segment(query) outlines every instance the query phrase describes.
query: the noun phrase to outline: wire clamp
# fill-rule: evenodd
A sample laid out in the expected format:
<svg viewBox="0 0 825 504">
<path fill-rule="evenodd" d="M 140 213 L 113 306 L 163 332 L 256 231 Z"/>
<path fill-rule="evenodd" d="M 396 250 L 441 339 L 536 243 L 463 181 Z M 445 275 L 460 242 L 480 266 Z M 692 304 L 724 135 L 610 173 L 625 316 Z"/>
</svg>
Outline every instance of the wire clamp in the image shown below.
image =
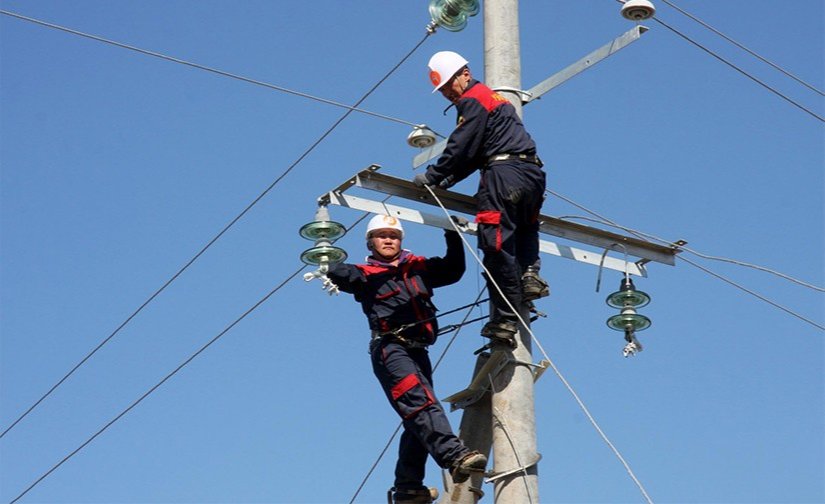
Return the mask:
<svg viewBox="0 0 825 504">
<path fill-rule="evenodd" d="M 628 342 L 625 346 L 623 350 L 623 354 L 625 358 L 630 357 L 643 350 L 643 346 L 641 344 L 637 339 L 635 335 L 635 331 L 626 329 L 625 334 L 625 340 Z"/>
<path fill-rule="evenodd" d="M 318 269 L 312 272 L 306 273 L 303 276 L 304 281 L 309 282 L 316 278 L 322 280 L 322 290 L 326 292 L 331 296 L 336 295 L 340 293 L 338 286 L 327 276 L 328 268 L 328 263 L 321 263 Z"/>
</svg>

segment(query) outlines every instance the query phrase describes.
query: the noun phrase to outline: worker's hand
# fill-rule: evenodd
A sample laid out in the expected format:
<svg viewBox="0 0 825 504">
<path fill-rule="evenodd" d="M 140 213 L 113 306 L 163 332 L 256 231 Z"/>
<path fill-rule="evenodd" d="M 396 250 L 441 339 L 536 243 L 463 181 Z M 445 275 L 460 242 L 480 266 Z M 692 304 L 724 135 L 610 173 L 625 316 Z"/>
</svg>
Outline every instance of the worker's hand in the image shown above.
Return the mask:
<svg viewBox="0 0 825 504">
<path fill-rule="evenodd" d="M 458 227 L 462 229 L 466 229 L 469 225 L 469 221 L 465 218 L 460 216 L 452 215 L 451 214 L 450 218 Z"/>
<path fill-rule="evenodd" d="M 438 187 L 446 190 L 447 189 L 454 185 L 454 181 L 455 177 L 452 175 L 447 175 L 438 185 Z"/>
<path fill-rule="evenodd" d="M 432 183 L 427 176 L 426 173 L 420 173 L 416 174 L 412 181 L 417 187 L 422 187 L 432 185 Z"/>
</svg>

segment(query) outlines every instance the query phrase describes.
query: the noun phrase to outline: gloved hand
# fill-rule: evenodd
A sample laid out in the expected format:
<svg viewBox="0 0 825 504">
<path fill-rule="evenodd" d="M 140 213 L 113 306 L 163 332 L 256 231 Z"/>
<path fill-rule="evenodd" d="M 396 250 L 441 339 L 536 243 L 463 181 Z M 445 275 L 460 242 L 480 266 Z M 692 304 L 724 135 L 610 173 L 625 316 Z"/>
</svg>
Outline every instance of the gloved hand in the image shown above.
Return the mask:
<svg viewBox="0 0 825 504">
<path fill-rule="evenodd" d="M 460 216 L 452 215 L 450 217 L 453 222 L 460 228 L 465 228 L 469 225 L 469 221 L 465 218 Z"/>
<path fill-rule="evenodd" d="M 416 186 L 422 188 L 425 186 L 432 185 L 432 183 L 427 176 L 426 173 L 420 173 L 416 174 L 412 181 Z"/>
<path fill-rule="evenodd" d="M 447 175 L 438 185 L 438 187 L 445 190 L 451 187 L 452 187 L 454 180 L 455 177 L 452 175 Z"/>
<path fill-rule="evenodd" d="M 330 296 L 339 294 L 339 289 L 337 285 L 330 279 L 325 275 L 322 278 L 323 282 L 322 289 L 330 295 Z"/>
</svg>

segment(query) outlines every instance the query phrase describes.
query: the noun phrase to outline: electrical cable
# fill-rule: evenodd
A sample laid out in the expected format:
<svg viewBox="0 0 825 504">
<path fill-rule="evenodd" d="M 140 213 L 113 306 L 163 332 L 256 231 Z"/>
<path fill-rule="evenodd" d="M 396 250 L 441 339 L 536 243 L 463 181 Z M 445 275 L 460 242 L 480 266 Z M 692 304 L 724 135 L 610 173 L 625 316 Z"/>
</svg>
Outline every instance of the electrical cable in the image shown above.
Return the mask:
<svg viewBox="0 0 825 504">
<path fill-rule="evenodd" d="M 471 254 L 487 275 L 489 283 L 493 286 L 510 309 L 515 314 L 522 326 L 529 334 L 547 361 L 550 367 L 577 403 L 593 427 L 619 460 L 648 503 L 654 504 L 644 487 L 619 451 L 606 435 L 579 396 L 563 375 L 544 349 L 532 330 L 505 295 L 488 270 L 452 219 L 441 201 L 429 185 L 424 185 L 430 194 L 448 218 L 455 231 L 459 233 L 460 237 Z"/>
<path fill-rule="evenodd" d="M 81 366 L 116 335 L 126 325 L 204 253 L 250 210 L 261 200 L 288 174 L 302 161 L 346 119 L 354 111 L 350 108 L 337 120 L 307 149 L 261 193 L 234 218 L 179 270 L 107 337 L 89 353 L 49 390 L 0 434 L 0 439 L 24 418 Z M 356 107 L 365 100 L 427 40 L 431 33 L 429 31 L 397 64 L 362 96 L 355 104 Z"/>
<path fill-rule="evenodd" d="M 348 504 L 353 504 L 367 482 L 403 426 L 403 422 L 400 422 L 394 431 L 363 479 Z M 433 367 L 433 372 L 436 371 L 450 348 L 458 336 L 462 327 L 463 327 L 472 312 L 472 309 L 480 303 L 481 297 L 486 289 L 486 285 L 485 288 L 480 290 L 475 302 L 467 306 L 469 309 L 456 332 L 451 338 L 441 353 Z"/>
<path fill-rule="evenodd" d="M 767 84 L 761 80 L 753 76 L 741 68 L 735 65 L 719 55 L 662 21 L 656 15 L 653 20 L 679 36 L 740 73 L 788 102 L 821 121 L 825 123 L 825 118 L 819 115 Z"/>
<path fill-rule="evenodd" d="M 260 86 L 285 93 L 368 115 L 393 122 L 415 127 L 421 125 L 411 122 L 348 105 L 268 83 L 199 64 L 169 56 L 156 52 L 75 30 L 70 28 L 29 17 L 13 12 L 0 9 L 0 14 L 16 18 L 36 24 L 118 47 L 179 64 Z M 441 134 L 434 132 L 438 136 L 445 138 Z"/>
<path fill-rule="evenodd" d="M 777 308 L 824 331 L 825 331 L 825 326 L 817 323 L 777 303 L 772 301 L 765 297 L 734 282 L 698 264 L 683 257 L 678 258 L 721 280 Z"/>
<path fill-rule="evenodd" d="M 675 246 L 673 242 L 620 225 L 602 216 L 564 196 L 558 193 L 548 189 L 545 192 L 553 195 L 599 218 L 593 219 L 581 216 L 563 216 L 558 218 L 578 219 L 587 220 L 597 223 L 609 225 L 627 232 L 643 240 L 648 241 L 653 240 L 668 246 Z M 683 245 L 679 245 L 680 249 L 698 256 L 705 259 L 729 263 L 758 270 L 769 273 L 802 286 L 820 292 L 825 292 L 825 288 L 814 285 L 769 268 L 733 259 L 704 254 Z"/>
<path fill-rule="evenodd" d="M 820 329 L 825 330 L 824 326 L 797 313 L 792 310 L 769 299 L 697 264 L 677 254 L 676 258 L 682 260 L 731 285 L 791 315 Z M 823 288 L 801 281 L 789 276 L 764 267 L 730 259 L 705 255 L 683 246 L 678 247 L 703 258 L 710 260 L 714 260 L 732 263 L 740 266 L 747 267 L 770 273 L 816 291 L 825 292 Z M 580 219 L 587 220 L 615 227 L 640 237 L 652 239 L 666 245 L 674 246 L 673 242 L 619 225 L 609 220 L 600 220 L 579 216 L 569 216 Z M 550 193 L 574 205 L 603 219 L 595 213 L 552 191 L 546 190 Z"/>
<path fill-rule="evenodd" d="M 719 36 L 743 50 L 787 76 L 820 95 L 825 97 L 825 93 L 812 85 L 806 82 L 774 63 L 765 58 L 724 34 L 703 21 L 675 5 L 671 2 L 667 0 L 661 0 L 666 4 L 673 8 L 682 14 L 695 21 Z"/>
<path fill-rule="evenodd" d="M 699 252 L 684 245 L 678 245 L 679 249 L 697 256 L 704 259 L 728 263 L 765 272 L 812 290 L 820 292 L 825 292 L 825 288 L 814 285 L 769 268 L 733 259 L 708 255 Z M 608 225 L 633 234 L 639 234 L 652 238 L 656 241 L 669 246 L 677 246 L 672 242 L 622 226 L 608 222 L 583 216 L 568 215 L 557 217 L 562 220 L 584 220 L 604 225 Z"/>
<path fill-rule="evenodd" d="M 237 318 L 214 337 L 202 346 L 156 384 L 149 389 L 120 413 L 107 423 L 79 446 L 42 475 L 14 499 L 9 504 L 14 504 L 58 468 L 90 443 L 101 434 L 145 399 L 214 343 L 259 307 L 308 266 L 303 264 L 299 269 L 294 272 Z M 368 216 L 366 212 L 346 230 L 352 229 Z"/>
<path fill-rule="evenodd" d="M 307 267 L 304 265 L 262 298 L 233 322 L 204 345 L 171 372 L 167 374 L 164 378 L 152 387 L 120 413 L 107 423 L 79 446 L 37 479 L 9 504 L 13 504 L 24 496 L 38 484 L 67 461 L 90 443 L 112 425 L 130 411 L 204 351 L 219 339 L 237 324 L 261 305 L 287 283 Z"/>
<path fill-rule="evenodd" d="M 482 316 L 478 317 L 459 324 L 452 324 L 439 328 L 438 335 L 440 336 L 446 334 L 450 332 L 455 331 L 464 326 L 483 320 L 488 319 L 487 314 Z"/>
<path fill-rule="evenodd" d="M 712 56 L 768 90 L 821 121 L 825 123 L 825 118 L 819 115 L 775 89 L 750 74 L 692 39 L 664 22 L 657 16 L 651 17 L 651 19 Z M 627 0 L 616 0 L 619 4 L 624 4 Z"/>
</svg>

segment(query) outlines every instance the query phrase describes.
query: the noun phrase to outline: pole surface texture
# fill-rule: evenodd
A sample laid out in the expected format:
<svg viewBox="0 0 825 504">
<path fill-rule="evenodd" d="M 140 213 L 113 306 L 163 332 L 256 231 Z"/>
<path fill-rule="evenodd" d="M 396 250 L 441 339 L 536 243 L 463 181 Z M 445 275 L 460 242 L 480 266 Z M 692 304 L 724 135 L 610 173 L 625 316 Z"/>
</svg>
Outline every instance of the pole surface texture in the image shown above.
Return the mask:
<svg viewBox="0 0 825 504">
<path fill-rule="evenodd" d="M 531 340 L 528 332 L 522 327 L 518 333 L 519 345 L 512 352 L 513 361 L 498 374 L 493 381 L 492 400 L 493 449 L 494 469 L 495 474 L 523 469 L 493 481 L 494 502 L 501 504 L 526 504 L 539 502 L 538 485 L 535 418 L 533 380 L 532 369 L 524 363 L 532 363 Z M 519 39 L 518 0 L 486 0 L 484 4 L 484 27 L 485 83 L 492 88 L 521 89 L 520 44 Z M 501 93 L 511 101 L 521 116 L 521 99 L 518 93 L 502 89 Z M 529 312 L 521 310 L 522 318 L 529 323 Z"/>
</svg>

